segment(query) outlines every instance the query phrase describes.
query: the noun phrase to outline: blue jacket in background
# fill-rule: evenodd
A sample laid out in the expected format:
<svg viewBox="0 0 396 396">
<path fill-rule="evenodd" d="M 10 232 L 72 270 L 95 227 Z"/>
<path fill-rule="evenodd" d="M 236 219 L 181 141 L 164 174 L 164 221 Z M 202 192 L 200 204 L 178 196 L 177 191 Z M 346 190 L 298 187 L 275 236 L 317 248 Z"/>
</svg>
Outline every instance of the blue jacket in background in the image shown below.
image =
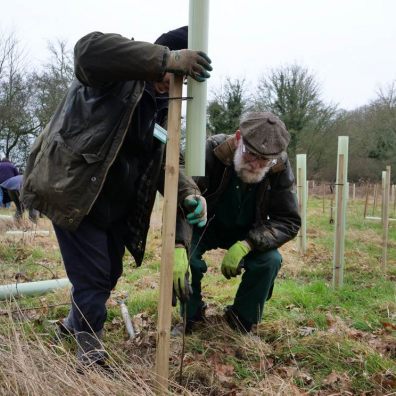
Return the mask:
<svg viewBox="0 0 396 396">
<path fill-rule="evenodd" d="M 19 174 L 18 170 L 17 169 L 10 161 L 3 161 L 1 162 L 0 163 L 0 183 L 1 183 L 10 178 Z"/>
</svg>

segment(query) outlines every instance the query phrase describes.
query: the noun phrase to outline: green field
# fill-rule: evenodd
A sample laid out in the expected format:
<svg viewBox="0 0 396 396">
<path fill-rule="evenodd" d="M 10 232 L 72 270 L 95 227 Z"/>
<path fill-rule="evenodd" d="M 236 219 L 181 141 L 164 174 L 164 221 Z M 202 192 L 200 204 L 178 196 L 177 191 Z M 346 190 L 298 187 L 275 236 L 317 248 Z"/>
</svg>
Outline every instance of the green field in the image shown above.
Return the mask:
<svg viewBox="0 0 396 396">
<path fill-rule="evenodd" d="M 207 255 L 209 270 L 202 285 L 208 308 L 208 322 L 186 338 L 182 374 L 180 379 L 182 338 L 172 338 L 170 357 L 171 394 L 218 395 L 396 395 L 396 222 L 390 221 L 389 228 L 388 261 L 386 270 L 381 269 L 382 245 L 382 227 L 380 221 L 363 220 L 364 200 L 349 201 L 346 236 L 344 286 L 338 290 L 332 287 L 334 224 L 330 224 L 330 200 L 321 198 L 310 197 L 308 204 L 307 235 L 307 254 L 299 255 L 294 240 L 280 249 L 285 261 L 278 277 L 272 299 L 266 304 L 264 318 L 251 335 L 245 336 L 232 332 L 222 320 L 223 306 L 231 303 L 240 279 L 226 280 L 220 273 L 221 251 L 212 252 Z M 144 263 L 140 268 L 133 268 L 131 257 L 125 256 L 124 273 L 108 305 L 108 317 L 105 327 L 105 343 L 113 359 L 114 372 L 110 375 L 93 370 L 77 373 L 74 355 L 75 347 L 73 340 L 55 343 L 53 339 L 55 322 L 65 316 L 68 310 L 69 297 L 66 289 L 39 296 L 27 297 L 0 302 L 0 395 L 148 395 L 156 393 L 154 376 L 157 304 L 159 277 L 161 234 L 159 224 L 160 212 L 156 208 Z M 41 280 L 65 276 L 55 236 L 18 238 L 6 236 L 5 232 L 16 227 L 4 221 L 0 224 L 0 284 Z M 136 340 L 127 340 L 117 300 L 124 296 L 138 332 Z M 50 222 L 41 218 L 38 228 L 50 230 Z M 178 310 L 173 309 L 173 323 L 180 321 Z M 26 220 L 20 229 L 32 228 Z M 0 215 L 12 214 L 10 210 L 2 209 Z M 391 209 L 390 216 L 395 217 Z"/>
</svg>

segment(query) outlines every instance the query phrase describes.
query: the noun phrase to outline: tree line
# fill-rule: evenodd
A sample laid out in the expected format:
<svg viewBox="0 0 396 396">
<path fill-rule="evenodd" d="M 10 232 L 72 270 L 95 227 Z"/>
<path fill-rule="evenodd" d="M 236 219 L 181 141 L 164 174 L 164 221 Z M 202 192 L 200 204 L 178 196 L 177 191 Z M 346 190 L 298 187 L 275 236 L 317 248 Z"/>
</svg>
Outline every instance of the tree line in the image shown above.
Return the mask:
<svg viewBox="0 0 396 396">
<path fill-rule="evenodd" d="M 208 106 L 208 130 L 210 134 L 223 133 L 232 133 L 237 129 L 240 116 L 245 112 L 250 110 L 271 111 L 282 119 L 289 131 L 291 136 L 288 152 L 291 163 L 294 167 L 296 154 L 307 154 L 308 179 L 335 181 L 338 136 L 349 136 L 349 152 L 348 179 L 352 182 L 378 181 L 387 164 L 394 170 L 392 178 L 394 184 L 396 180 L 396 81 L 392 82 L 385 88 L 380 89 L 376 94 L 376 98 L 369 103 L 351 111 L 342 110 L 336 105 L 327 103 L 322 99 L 319 85 L 314 74 L 304 67 L 297 64 L 281 66 L 268 72 L 259 79 L 253 92 L 248 89 L 245 79 L 226 79 L 221 89 L 215 93 Z"/>
<path fill-rule="evenodd" d="M 387 164 L 396 171 L 396 80 L 378 91 L 374 100 L 351 111 L 340 109 L 337 105 L 325 102 L 321 95 L 321 88 L 314 74 L 306 68 L 298 64 L 282 65 L 263 74 L 258 80 L 252 91 L 245 80 L 240 78 L 226 78 L 221 87 L 211 93 L 208 105 L 207 134 L 225 133 L 232 134 L 238 127 L 240 117 L 247 111 L 271 111 L 281 118 L 292 135 L 288 151 L 291 162 L 294 167 L 296 154 L 303 153 L 307 154 L 309 179 L 334 181 L 336 172 L 336 159 L 338 135 L 349 135 L 349 182 L 378 181 Z M 32 142 L 48 122 L 65 93 L 74 76 L 72 54 L 66 42 L 59 40 L 48 45 L 48 62 L 42 65 L 39 71 L 32 70 L 14 34 L 0 36 L 0 156 L 7 156 L 23 170 Z M 392 176 L 394 184 L 396 176 Z"/>
<path fill-rule="evenodd" d="M 71 54 L 65 42 L 48 43 L 49 63 L 43 64 L 39 71 L 32 70 L 26 53 L 22 50 L 15 34 L 2 35 L 0 37 L 0 157 L 7 157 L 23 170 L 31 145 L 35 138 L 48 122 L 65 93 L 73 78 L 73 64 Z"/>
</svg>

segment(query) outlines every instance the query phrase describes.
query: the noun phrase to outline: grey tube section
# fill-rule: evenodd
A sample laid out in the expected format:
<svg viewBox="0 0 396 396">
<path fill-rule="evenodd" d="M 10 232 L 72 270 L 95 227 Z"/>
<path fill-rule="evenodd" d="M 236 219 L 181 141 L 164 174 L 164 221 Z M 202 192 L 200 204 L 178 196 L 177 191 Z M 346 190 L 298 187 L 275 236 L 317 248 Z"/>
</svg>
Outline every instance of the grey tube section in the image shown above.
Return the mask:
<svg viewBox="0 0 396 396">
<path fill-rule="evenodd" d="M 71 284 L 68 278 L 63 278 L 59 279 L 41 281 L 22 283 L 16 283 L 5 285 L 0 286 L 0 300 L 8 299 L 12 297 L 25 296 L 36 295 L 43 294 L 58 288 L 61 288 L 72 285 Z"/>
<path fill-rule="evenodd" d="M 185 153 L 186 161 L 186 174 L 189 176 L 205 176 L 205 157 L 206 135 L 206 116 L 207 94 L 207 82 L 198 82 L 190 77 L 188 79 L 187 96 L 194 98 L 187 102 L 186 123 L 186 149 Z M 207 53 L 208 47 L 208 28 L 209 6 L 209 0 L 190 0 L 189 7 L 189 21 L 188 48 L 194 50 L 200 50 Z"/>
<path fill-rule="evenodd" d="M 124 302 L 119 302 L 120 307 L 122 316 L 126 327 L 126 329 L 130 339 L 133 339 L 135 336 L 135 332 L 131 318 L 129 314 L 128 308 Z"/>
</svg>

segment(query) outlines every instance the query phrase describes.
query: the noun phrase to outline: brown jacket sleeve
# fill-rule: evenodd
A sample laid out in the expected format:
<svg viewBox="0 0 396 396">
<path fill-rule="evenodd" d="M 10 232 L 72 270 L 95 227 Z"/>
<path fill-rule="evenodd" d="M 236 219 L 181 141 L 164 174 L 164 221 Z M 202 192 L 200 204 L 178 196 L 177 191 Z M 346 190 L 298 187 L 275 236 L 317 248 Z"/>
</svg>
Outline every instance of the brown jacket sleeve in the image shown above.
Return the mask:
<svg viewBox="0 0 396 396">
<path fill-rule="evenodd" d="M 107 34 L 99 32 L 92 32 L 81 38 L 76 44 L 74 50 L 74 60 L 75 74 L 79 81 L 85 85 L 92 86 L 103 86 L 113 82 L 135 80 L 159 80 L 164 75 L 166 63 L 170 52 L 168 48 L 163 46 L 128 39 L 118 34 L 111 33 Z"/>
</svg>

